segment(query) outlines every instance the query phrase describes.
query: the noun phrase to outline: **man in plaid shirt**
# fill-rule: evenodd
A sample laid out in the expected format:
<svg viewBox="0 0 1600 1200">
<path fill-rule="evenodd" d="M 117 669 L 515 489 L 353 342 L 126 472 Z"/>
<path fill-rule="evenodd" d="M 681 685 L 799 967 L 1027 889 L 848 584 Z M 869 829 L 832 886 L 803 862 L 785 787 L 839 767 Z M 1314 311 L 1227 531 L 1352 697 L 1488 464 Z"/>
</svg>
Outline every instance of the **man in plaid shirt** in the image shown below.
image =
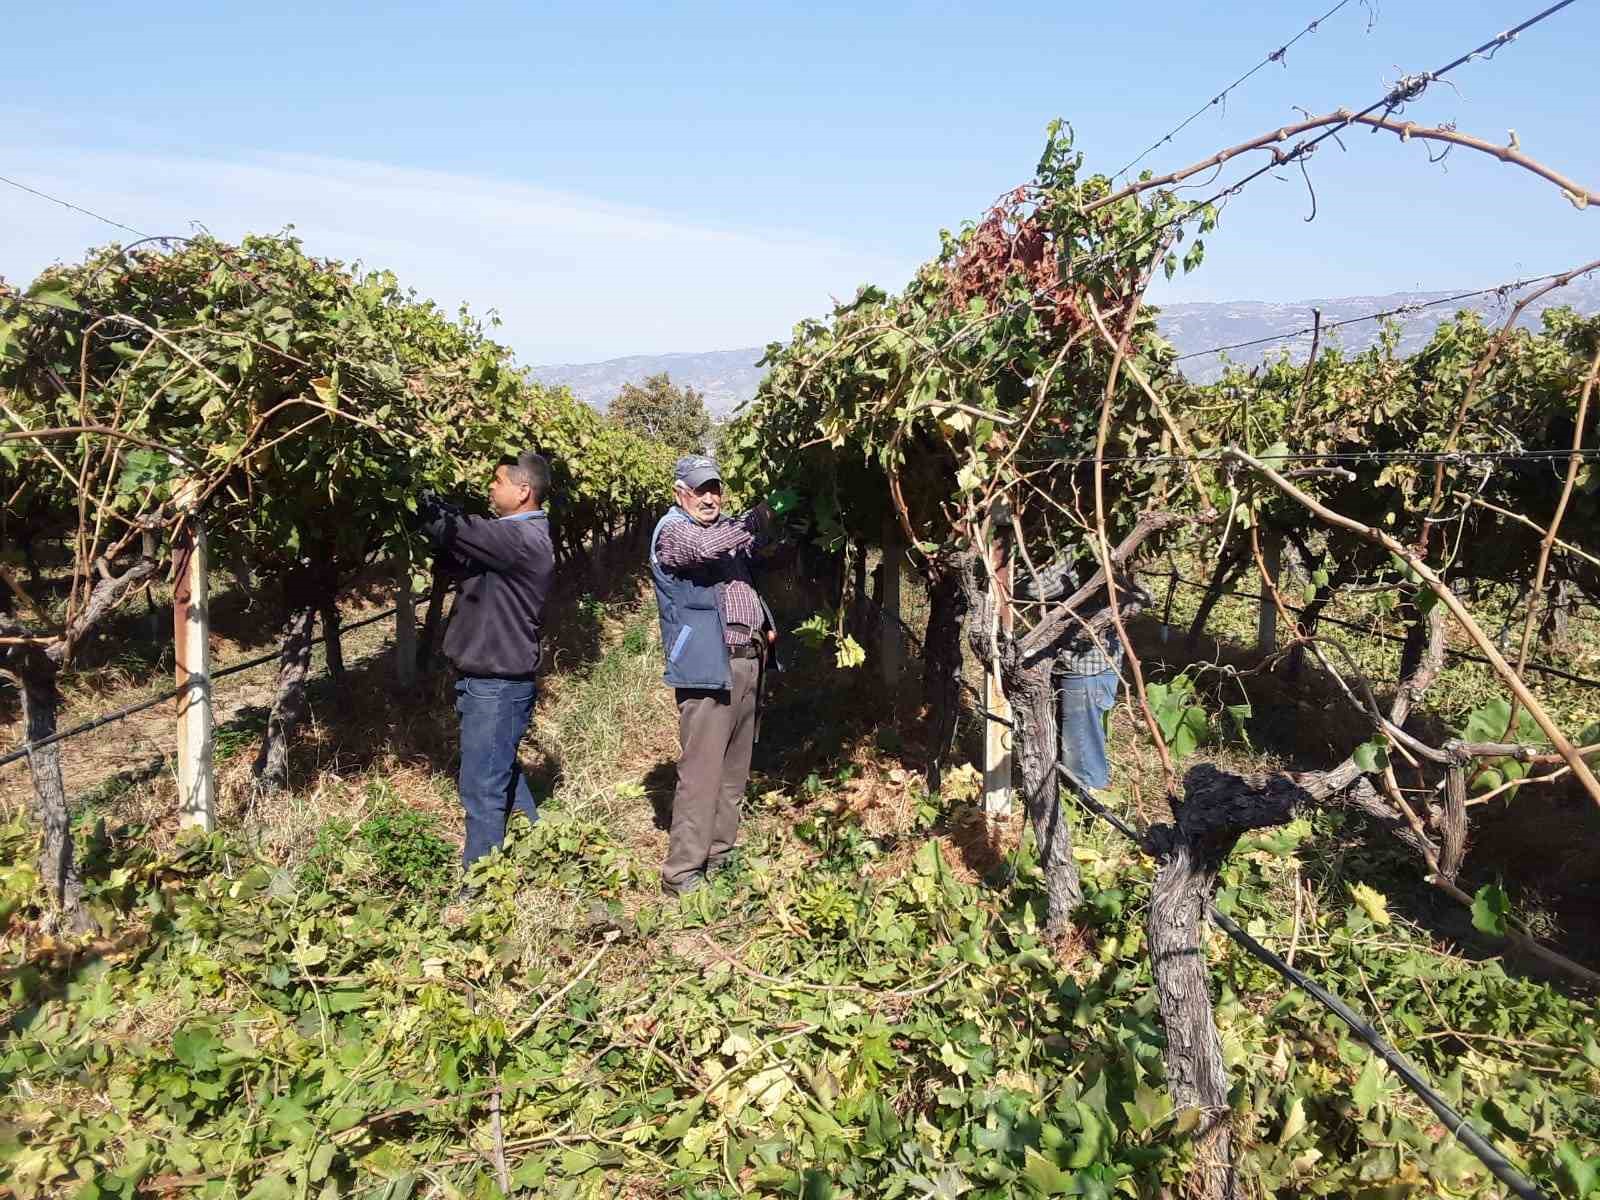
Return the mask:
<svg viewBox="0 0 1600 1200">
<path fill-rule="evenodd" d="M 769 649 L 776 637 L 773 619 L 751 581 L 751 557 L 765 543 L 774 512 L 763 502 L 737 520 L 722 513 L 722 484 L 717 463 L 703 455 L 688 455 L 675 464 L 674 507 L 659 521 L 652 538 L 650 558 L 659 610 L 666 663 L 665 682 L 674 687 L 680 719 L 680 750 L 668 855 L 662 869 L 663 889 L 678 896 L 694 890 L 725 865 L 735 846 L 755 735 L 760 691 Z"/>
<path fill-rule="evenodd" d="M 1081 622 L 1057 652 L 1053 674 L 1056 691 L 1059 741 L 1058 766 L 1067 784 L 1092 795 L 1110 787 L 1110 767 L 1107 743 L 1107 720 L 1118 695 L 1123 650 L 1115 631 L 1103 618 L 1110 597 L 1102 592 L 1077 610 Z M 1070 556 L 1062 556 L 1040 570 L 1037 577 L 1023 573 L 1015 588 L 1018 599 L 1057 601 L 1078 588 L 1078 577 Z M 1119 588 L 1119 610 L 1125 620 L 1136 614 L 1149 600 L 1143 590 L 1125 581 Z"/>
</svg>

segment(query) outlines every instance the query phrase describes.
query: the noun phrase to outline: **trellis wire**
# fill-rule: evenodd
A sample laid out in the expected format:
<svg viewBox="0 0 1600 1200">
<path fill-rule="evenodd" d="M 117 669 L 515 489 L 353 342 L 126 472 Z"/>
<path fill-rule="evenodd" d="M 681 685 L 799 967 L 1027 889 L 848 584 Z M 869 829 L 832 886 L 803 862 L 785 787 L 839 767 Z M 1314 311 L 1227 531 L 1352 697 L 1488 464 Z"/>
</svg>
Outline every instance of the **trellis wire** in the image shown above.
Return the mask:
<svg viewBox="0 0 1600 1200">
<path fill-rule="evenodd" d="M 1114 178 L 1122 177 L 1152 152 L 1171 141 L 1179 133 L 1211 108 L 1225 102 L 1228 95 L 1269 64 L 1283 61 L 1288 50 L 1299 41 L 1317 30 L 1319 26 L 1349 4 L 1352 0 L 1341 0 L 1321 15 L 1231 83 L 1115 173 Z"/>
<path fill-rule="evenodd" d="M 31 743 L 26 743 L 0 757 L 0 768 L 25 758 L 32 752 L 82 735 L 172 700 L 188 690 L 188 685 L 182 688 L 171 689 L 154 697 L 95 718 L 76 726 Z M 281 659 L 281 649 L 268 653 L 209 673 L 209 678 L 213 681 Z M 395 615 L 400 610 L 398 605 L 377 614 L 340 626 L 341 633 L 364 627 Z M 429 598 L 425 596 L 414 599 L 413 608 L 428 602 Z"/>
<path fill-rule="evenodd" d="M 1546 664 L 1531 662 L 1525 665 L 1525 670 L 1549 675 L 1587 687 L 1600 689 L 1600 679 L 1593 679 Z M 1318 621 L 1393 643 L 1402 644 L 1406 641 L 1404 637 L 1372 630 L 1354 623 L 1325 615 L 1319 614 Z M 1209 584 L 1167 572 L 1140 570 L 1136 574 L 1153 579 L 1170 580 L 1175 578 L 1178 583 L 1202 591 L 1211 591 Z M 1488 659 L 1474 653 L 1446 647 L 1444 653 L 1449 657 L 1484 665 L 1492 665 Z M 1232 589 L 1218 589 L 1219 596 L 1261 601 L 1268 598 L 1261 593 Z M 1285 602 L 1284 607 L 1288 612 L 1303 614 L 1306 608 Z"/>
<path fill-rule="evenodd" d="M 0 176 L 0 182 L 17 189 L 97 220 L 109 225 L 143 237 L 150 236 L 137 229 L 71 202 L 8 177 Z"/>
<path fill-rule="evenodd" d="M 1265 453 L 1252 456 L 1261 461 L 1318 463 L 1375 464 L 1393 462 L 1418 462 L 1469 465 L 1475 462 L 1535 462 L 1564 461 L 1575 457 L 1589 459 L 1600 457 L 1600 448 L 1435 452 L 1423 451 L 1349 451 Z M 1097 461 L 1108 464 L 1136 464 L 1219 463 L 1223 461 L 1217 454 L 1192 454 L 1107 455 L 1098 459 L 1093 455 L 1020 458 L 1014 460 L 1027 465 L 1090 465 Z"/>
<path fill-rule="evenodd" d="M 1286 151 L 1273 151 L 1270 161 L 1201 201 L 1194 202 L 1182 212 L 1154 226 L 1138 236 L 1079 262 L 1069 263 L 1072 277 L 1080 276 L 1081 270 L 1101 265 L 1139 247 L 1167 230 L 1178 228 L 1200 217 L 1216 203 L 1239 194 L 1247 185 L 1283 166 L 1302 161 L 1323 142 L 1350 128 L 1353 123 L 1382 109 L 1386 115 L 1419 98 L 1426 88 L 1475 58 L 1491 59 L 1496 51 L 1526 31 L 1573 4 L 1576 0 L 1559 0 L 1548 7 L 1434 70 L 1404 77 L 1377 100 L 1354 114 L 1341 110 L 1342 117 L 1318 134 L 1300 142 Z M 1009 312 L 1028 305 L 1050 290 L 1051 285 L 1000 311 Z"/>
</svg>

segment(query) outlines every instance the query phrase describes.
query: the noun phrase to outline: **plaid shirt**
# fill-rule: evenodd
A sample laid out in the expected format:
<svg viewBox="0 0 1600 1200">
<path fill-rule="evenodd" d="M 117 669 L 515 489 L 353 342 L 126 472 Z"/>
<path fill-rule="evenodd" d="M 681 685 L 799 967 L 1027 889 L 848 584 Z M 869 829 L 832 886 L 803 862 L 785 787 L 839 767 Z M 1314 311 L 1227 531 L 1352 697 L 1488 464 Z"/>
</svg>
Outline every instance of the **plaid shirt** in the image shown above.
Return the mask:
<svg viewBox="0 0 1600 1200">
<path fill-rule="evenodd" d="M 1092 676 L 1107 673 L 1119 673 L 1122 656 L 1121 645 L 1114 629 L 1109 629 L 1100 635 L 1098 642 L 1086 633 L 1070 642 L 1057 656 L 1056 664 L 1058 673 L 1071 676 Z"/>
<path fill-rule="evenodd" d="M 1055 674 L 1084 677 L 1120 672 L 1122 650 L 1114 628 L 1107 627 L 1095 635 L 1080 624 L 1056 655 Z M 1016 595 L 1027 600 L 1058 601 L 1077 588 L 1078 578 L 1072 554 L 1061 554 L 1036 571 L 1020 572 L 1014 577 Z M 1102 603 L 1088 605 L 1080 615 L 1082 620 L 1090 620 L 1104 611 L 1106 605 L 1101 597 Z M 1139 611 L 1136 606 L 1130 608 L 1124 592 L 1123 612 L 1129 614 Z"/>
<path fill-rule="evenodd" d="M 753 511 L 738 519 L 723 516 L 708 527 L 693 521 L 676 521 L 664 526 L 657 543 L 656 554 L 663 567 L 674 572 L 707 567 L 720 567 L 724 576 L 715 583 L 719 610 L 727 630 L 726 640 L 729 645 L 739 645 L 765 626 L 765 617 L 759 597 L 751 581 L 749 569 L 749 553 L 761 544 Z M 748 627 L 751 635 L 740 635 L 734 625 Z"/>
</svg>

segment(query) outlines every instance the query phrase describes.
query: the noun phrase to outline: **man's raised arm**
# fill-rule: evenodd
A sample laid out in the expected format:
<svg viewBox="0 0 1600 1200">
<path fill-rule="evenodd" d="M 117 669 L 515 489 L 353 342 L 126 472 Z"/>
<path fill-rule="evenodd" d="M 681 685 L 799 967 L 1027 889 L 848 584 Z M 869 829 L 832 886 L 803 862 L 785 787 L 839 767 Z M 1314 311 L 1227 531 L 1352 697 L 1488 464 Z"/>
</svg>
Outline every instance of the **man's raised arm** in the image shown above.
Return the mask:
<svg viewBox="0 0 1600 1200">
<path fill-rule="evenodd" d="M 527 547 L 510 522 L 452 512 L 441 512 L 424 521 L 421 529 L 437 547 L 469 562 L 476 562 L 492 570 L 501 571 L 508 570 Z"/>
<path fill-rule="evenodd" d="M 672 570 L 680 570 L 708 564 L 722 557 L 730 557 L 757 547 L 760 534 L 766 529 L 768 518 L 763 506 L 759 505 L 739 518 L 708 526 L 702 526 L 690 521 L 671 522 L 663 529 L 657 542 L 656 553 L 662 565 Z"/>
</svg>

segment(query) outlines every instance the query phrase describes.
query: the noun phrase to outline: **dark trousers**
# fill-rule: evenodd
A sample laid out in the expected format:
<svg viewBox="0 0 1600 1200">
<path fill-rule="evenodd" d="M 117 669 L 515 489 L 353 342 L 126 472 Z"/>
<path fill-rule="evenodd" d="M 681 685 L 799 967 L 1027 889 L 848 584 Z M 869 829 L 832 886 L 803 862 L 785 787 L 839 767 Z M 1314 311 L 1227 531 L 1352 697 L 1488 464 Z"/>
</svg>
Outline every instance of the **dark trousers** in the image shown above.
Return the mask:
<svg viewBox="0 0 1600 1200">
<path fill-rule="evenodd" d="M 530 822 L 538 820 L 537 806 L 517 757 L 518 745 L 529 727 L 537 686 L 531 681 L 471 676 L 463 676 L 455 682 L 456 710 L 460 719 L 461 760 L 458 787 L 467 823 L 463 859 L 464 867 L 502 844 L 512 810 L 522 812 Z"/>
<path fill-rule="evenodd" d="M 748 780 L 755 730 L 759 664 L 754 658 L 731 658 L 732 685 L 729 690 L 678 689 L 676 694 L 680 720 L 680 748 L 668 856 L 661 872 L 668 889 L 694 887 L 709 866 L 714 867 L 736 846 L 741 804 Z"/>
</svg>

